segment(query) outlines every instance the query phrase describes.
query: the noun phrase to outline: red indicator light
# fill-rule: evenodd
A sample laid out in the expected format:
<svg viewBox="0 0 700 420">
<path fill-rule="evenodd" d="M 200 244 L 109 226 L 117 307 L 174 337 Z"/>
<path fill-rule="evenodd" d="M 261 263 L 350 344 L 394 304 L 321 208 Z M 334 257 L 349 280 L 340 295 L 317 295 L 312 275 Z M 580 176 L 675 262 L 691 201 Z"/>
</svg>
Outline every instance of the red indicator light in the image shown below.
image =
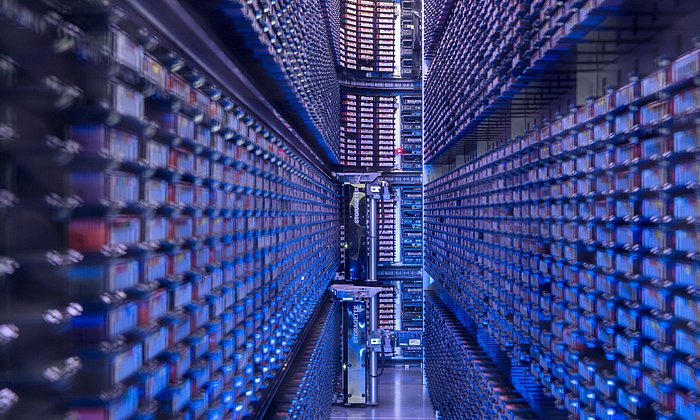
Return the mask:
<svg viewBox="0 0 700 420">
<path fill-rule="evenodd" d="M 395 153 L 399 155 L 401 155 L 403 153 L 403 149 L 400 147 L 399 147 L 395 149 Z"/>
</svg>

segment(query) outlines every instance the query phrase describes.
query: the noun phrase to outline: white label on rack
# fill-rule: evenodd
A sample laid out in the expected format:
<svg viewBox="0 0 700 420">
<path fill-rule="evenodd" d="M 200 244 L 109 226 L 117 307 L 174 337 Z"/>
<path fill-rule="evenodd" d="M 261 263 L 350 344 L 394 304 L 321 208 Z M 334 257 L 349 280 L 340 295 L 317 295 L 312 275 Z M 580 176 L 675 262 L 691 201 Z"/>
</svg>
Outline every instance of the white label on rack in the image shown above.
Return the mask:
<svg viewBox="0 0 700 420">
<path fill-rule="evenodd" d="M 141 71 L 142 67 L 143 49 L 126 35 L 123 32 L 115 30 L 113 33 L 114 39 L 115 56 L 118 62 L 130 67 L 134 70 Z"/>
<path fill-rule="evenodd" d="M 140 221 L 138 218 L 130 217 L 117 217 L 109 222 L 109 228 L 110 238 L 109 243 L 110 245 L 131 244 L 138 242 L 140 235 Z"/>
<path fill-rule="evenodd" d="M 155 141 L 149 141 L 147 145 L 147 159 L 148 163 L 155 167 L 160 167 L 160 168 L 168 166 L 168 146 L 162 144 Z"/>
<path fill-rule="evenodd" d="M 117 130 L 110 130 L 108 139 L 109 143 L 108 146 L 110 154 L 118 159 L 126 161 L 133 161 L 138 159 L 138 137 L 130 133 Z"/>
<path fill-rule="evenodd" d="M 138 200 L 139 196 L 139 182 L 138 178 L 132 175 L 124 174 L 115 174 L 110 174 L 108 179 L 109 187 L 109 198 L 116 201 L 133 202 Z"/>
<path fill-rule="evenodd" d="M 145 186 L 144 197 L 145 201 L 152 203 L 163 203 L 167 202 L 167 187 L 168 185 L 166 181 L 155 179 L 146 180 Z"/>
<path fill-rule="evenodd" d="M 143 118 L 144 98 L 142 94 L 133 90 L 127 88 L 119 84 L 113 84 L 113 93 L 114 107 L 116 111 L 123 115 L 132 116 L 140 119 Z"/>
<path fill-rule="evenodd" d="M 146 237 L 143 239 L 150 241 L 159 241 L 167 239 L 167 218 L 159 218 L 146 219 Z"/>
<path fill-rule="evenodd" d="M 115 357 L 113 364 L 113 375 L 112 379 L 116 382 L 120 382 L 127 378 L 142 366 L 142 356 L 143 352 L 141 343 L 137 343 L 131 348 Z"/>
<path fill-rule="evenodd" d="M 111 265 L 109 269 L 110 290 L 118 290 L 133 286 L 138 282 L 139 270 L 138 261 L 128 261 Z"/>
</svg>

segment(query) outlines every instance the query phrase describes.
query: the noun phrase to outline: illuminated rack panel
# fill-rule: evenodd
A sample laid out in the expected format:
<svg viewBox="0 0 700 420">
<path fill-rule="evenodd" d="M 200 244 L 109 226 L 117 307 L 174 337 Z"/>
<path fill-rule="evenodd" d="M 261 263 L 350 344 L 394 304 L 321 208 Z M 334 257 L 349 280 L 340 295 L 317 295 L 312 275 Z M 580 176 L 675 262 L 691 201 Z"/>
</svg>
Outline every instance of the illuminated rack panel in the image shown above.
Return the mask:
<svg viewBox="0 0 700 420">
<path fill-rule="evenodd" d="M 393 167 L 394 163 L 395 115 L 397 105 L 395 96 L 389 95 L 380 96 L 349 93 L 343 93 L 342 100 L 340 138 L 341 152 L 341 165 L 364 167 Z"/>
<path fill-rule="evenodd" d="M 700 108 L 700 50 L 695 49 L 646 76 L 573 110 L 555 121 L 477 159 L 426 186 L 426 268 L 476 324 L 487 325 L 488 334 L 524 366 L 567 411 L 582 418 L 699 418 L 700 404 L 697 398 L 700 342 L 698 285 L 700 237 L 697 221 L 700 216 L 699 175 L 700 128 L 697 121 Z"/>
<path fill-rule="evenodd" d="M 401 251 L 402 249 L 401 261 L 406 264 L 422 265 L 422 261 L 423 231 L 422 232 L 423 201 L 422 192 L 420 187 L 416 188 L 404 187 L 401 190 Z"/>
<path fill-rule="evenodd" d="M 341 220 L 340 225 L 340 259 L 339 272 L 343 272 L 345 268 L 345 243 L 346 239 L 345 230 L 345 223 L 341 222 L 344 220 L 344 214 Z"/>
<path fill-rule="evenodd" d="M 323 147 L 332 161 L 336 164 L 339 153 L 338 132 L 339 89 L 331 43 L 334 33 L 330 35 L 321 0 L 288 0 L 277 2 L 236 0 L 224 2 L 191 0 L 192 6 L 197 10 L 210 8 L 209 13 L 213 22 L 221 21 L 222 16 L 230 20 L 223 31 L 237 33 L 245 39 L 247 45 L 253 52 L 253 59 L 259 62 L 263 70 L 276 82 L 288 101 L 287 105 L 301 121 L 304 129 L 309 129 L 319 145 Z"/>
<path fill-rule="evenodd" d="M 561 65 L 575 55 L 579 47 L 594 39 L 599 30 L 609 25 L 615 25 L 615 19 L 624 16 L 631 20 L 643 9 L 651 15 L 656 13 L 661 19 L 670 16 L 681 16 L 697 11 L 696 5 L 688 2 L 679 2 L 668 6 L 669 10 L 659 14 L 655 3 L 623 0 L 587 0 L 559 1 L 555 0 L 509 1 L 456 1 L 446 27 L 431 63 L 425 85 L 425 152 L 426 162 L 435 161 L 459 141 L 477 139 L 479 126 L 498 111 L 506 112 L 513 99 L 534 81 L 546 79 L 542 77 L 554 66 Z M 646 40 L 640 32 L 633 31 L 638 39 L 624 42 L 632 44 Z"/>
<path fill-rule="evenodd" d="M 405 279 L 401 281 L 402 322 L 402 330 L 415 332 L 423 330 L 423 294 L 422 279 L 416 278 L 411 280 Z M 411 351 L 421 351 L 415 349 Z"/>
<path fill-rule="evenodd" d="M 423 200 L 421 187 L 404 187 L 400 189 L 401 199 L 400 213 L 401 221 L 401 260 L 402 264 L 422 265 L 423 241 L 422 221 L 423 213 Z M 418 277 L 410 280 L 406 279 L 401 282 L 401 330 L 415 332 L 423 331 L 423 307 L 422 278 Z M 422 347 L 402 347 L 402 357 L 422 358 Z"/>
<path fill-rule="evenodd" d="M 419 333 L 423 331 L 424 308 L 422 278 L 410 279 L 400 281 L 401 303 L 401 330 L 414 333 Z M 423 348 L 420 346 L 401 346 L 401 356 L 404 358 L 413 358 L 420 359 L 423 355 Z"/>
<path fill-rule="evenodd" d="M 510 383 L 510 379 L 500 371 L 477 341 L 467 330 L 433 291 L 426 291 L 425 301 L 426 329 L 424 334 L 425 348 L 425 370 L 431 399 L 436 409 L 446 418 L 502 418 L 531 419 L 540 418 L 527 402 Z"/>
<path fill-rule="evenodd" d="M 377 295 L 378 303 L 378 328 L 386 330 L 393 330 L 395 323 L 395 296 L 396 294 L 395 285 L 390 282 L 383 282 L 382 290 Z"/>
<path fill-rule="evenodd" d="M 420 57 L 418 50 L 420 47 L 421 32 L 420 9 L 421 5 L 416 3 L 412 0 L 404 0 L 400 2 L 401 14 L 400 52 L 401 62 L 401 73 L 402 77 L 420 76 L 420 63 L 415 63 L 414 60 Z"/>
<path fill-rule="evenodd" d="M 102 419 L 173 417 L 241 418 L 253 413 L 289 353 L 339 264 L 339 193 L 334 182 L 299 156 L 260 121 L 236 104 L 234 92 L 224 92 L 197 71 L 207 63 L 187 63 L 112 8 L 74 2 L 58 13 L 39 3 L 10 1 L 0 4 L 1 122 L 4 204 L 0 253 L 20 263 L 2 262 L 16 271 L 2 290 L 5 305 L 1 311 L 3 361 L 0 365 L 0 387 L 20 397 L 10 405 L 8 415 L 23 418 L 65 418 L 66 414 Z"/>
<path fill-rule="evenodd" d="M 266 417 L 274 419 L 307 418 L 329 418 L 331 409 L 331 404 L 335 399 L 335 383 L 339 377 L 341 364 L 340 350 L 340 300 L 332 298 L 325 301 L 318 317 L 314 323 L 312 333 L 305 341 L 300 359 L 295 360 L 293 370 L 286 378 L 277 394 L 277 404 L 270 409 L 272 416 Z"/>
<path fill-rule="evenodd" d="M 394 72 L 394 51 L 396 8 L 395 2 L 389 0 L 341 0 L 339 64 L 345 69 L 369 73 L 385 74 Z"/>
<path fill-rule="evenodd" d="M 517 59 L 520 50 L 526 51 L 533 33 L 532 22 L 543 7 L 544 1 L 521 2 L 492 0 L 481 2 L 471 1 L 455 2 L 452 13 L 430 67 L 425 86 L 425 156 L 428 161 L 440 154 L 454 138 L 460 134 L 468 123 L 477 117 L 492 98 L 500 94 L 503 76 L 514 72 L 512 68 L 521 69 L 520 63 L 505 56 L 515 50 Z M 566 2 L 564 8 L 574 2 Z"/>
<path fill-rule="evenodd" d="M 378 224 L 378 254 L 377 259 L 378 264 L 393 264 L 395 260 L 395 235 L 396 215 L 395 213 L 396 201 L 393 196 L 389 199 L 382 198 L 377 200 Z"/>
<path fill-rule="evenodd" d="M 401 167 L 405 170 L 421 170 L 423 158 L 422 145 L 422 100 L 421 96 L 405 95 L 400 96 L 401 106 Z"/>
<path fill-rule="evenodd" d="M 383 266 L 378 269 L 379 281 L 385 285 L 392 287 L 394 291 L 391 296 L 380 297 L 380 302 L 392 303 L 393 307 L 392 325 L 389 327 L 387 319 L 387 328 L 397 328 L 401 331 L 408 332 L 410 337 L 418 338 L 423 330 L 422 296 L 423 292 L 422 283 L 422 269 L 418 266 L 409 267 L 400 265 Z M 409 346 L 408 340 L 395 348 L 394 358 L 404 359 L 409 358 L 422 359 L 422 346 Z"/>
</svg>

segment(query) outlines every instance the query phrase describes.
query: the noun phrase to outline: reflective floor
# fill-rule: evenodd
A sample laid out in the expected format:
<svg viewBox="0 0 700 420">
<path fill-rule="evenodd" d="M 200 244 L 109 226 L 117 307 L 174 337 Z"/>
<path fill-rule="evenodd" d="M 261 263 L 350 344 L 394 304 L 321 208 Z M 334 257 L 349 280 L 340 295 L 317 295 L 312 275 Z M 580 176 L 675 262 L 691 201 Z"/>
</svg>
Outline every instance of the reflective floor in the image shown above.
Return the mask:
<svg viewBox="0 0 700 420">
<path fill-rule="evenodd" d="M 369 419 L 382 420 L 397 419 L 406 420 L 435 419 L 435 413 L 429 398 L 427 389 L 422 385 L 422 374 L 419 366 L 412 366 L 406 370 L 403 366 L 387 367 L 379 380 L 378 392 L 379 396 L 379 403 L 377 407 L 365 408 L 346 407 L 334 406 L 331 415 L 331 419 Z"/>
</svg>

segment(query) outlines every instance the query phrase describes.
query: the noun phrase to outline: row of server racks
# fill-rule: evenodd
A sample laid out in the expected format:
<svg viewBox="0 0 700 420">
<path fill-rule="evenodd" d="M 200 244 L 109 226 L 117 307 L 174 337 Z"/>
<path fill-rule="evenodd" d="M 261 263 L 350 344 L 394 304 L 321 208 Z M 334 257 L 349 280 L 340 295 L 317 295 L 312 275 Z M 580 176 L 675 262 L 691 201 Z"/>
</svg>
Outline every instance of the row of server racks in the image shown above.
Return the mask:
<svg viewBox="0 0 700 420">
<path fill-rule="evenodd" d="M 395 40 L 397 36 L 395 28 L 396 12 L 396 2 L 389 0 L 340 0 L 340 47 L 337 55 L 339 64 L 343 68 L 351 71 L 382 76 L 395 74 Z"/>
<path fill-rule="evenodd" d="M 340 188 L 295 131 L 272 111 L 229 60 L 212 37 L 188 26 L 207 18 L 186 7 L 186 2 L 6 1 L 0 2 L 0 228 L 0 355 L 0 417 L 24 419 L 82 418 L 111 420 L 171 418 L 192 419 L 252 418 L 262 415 L 263 405 L 303 340 L 309 319 L 327 319 L 329 332 L 336 321 L 327 309 L 318 314 L 324 291 L 335 275 L 340 258 Z M 317 364 L 327 365 L 337 348 L 322 329 L 318 345 Z M 230 1 L 222 16 L 242 17 L 232 9 L 254 14 L 255 5 Z M 311 412 L 327 407 L 324 399 L 304 406 Z M 305 20 L 284 20 L 285 31 Z M 312 120 L 319 132 L 326 130 L 322 118 Z M 251 23 L 236 27 L 262 35 Z M 203 2 L 202 11 L 215 7 L 212 2 Z M 313 25 L 327 37 L 324 25 Z"/>
<path fill-rule="evenodd" d="M 337 6 L 340 13 L 337 52 L 338 75 L 341 85 L 340 145 L 340 171 L 378 174 L 377 181 L 386 183 L 388 194 L 377 200 L 378 247 L 377 252 L 377 281 L 384 289 L 378 296 L 378 326 L 382 330 L 409 332 L 420 339 L 423 319 L 422 270 L 422 101 L 420 82 L 420 3 L 409 1 L 394 2 L 345 0 L 338 4 L 326 2 L 330 12 Z M 351 269 L 357 262 L 357 249 L 368 250 L 368 238 L 361 238 L 361 246 L 356 241 L 357 224 L 352 220 L 355 216 L 352 203 L 363 186 L 356 184 L 346 190 L 344 216 L 348 222 L 343 228 L 342 258 L 346 280 L 367 280 L 367 271 Z M 399 360 L 421 361 L 423 348 L 414 341 L 405 340 L 396 340 L 392 358 Z M 364 222 L 370 216 L 366 207 L 362 207 Z M 401 337 L 409 336 L 400 332 Z"/>
<path fill-rule="evenodd" d="M 614 0 L 536 1 L 428 2 L 426 9 L 436 18 L 426 35 L 431 57 L 425 87 L 425 159 L 429 180 L 425 187 L 425 268 L 432 283 L 426 294 L 426 375 L 433 404 L 447 418 L 700 419 L 699 389 L 700 309 L 699 219 L 700 143 L 700 50 L 697 43 L 698 2 L 659 2 Z"/>
</svg>

